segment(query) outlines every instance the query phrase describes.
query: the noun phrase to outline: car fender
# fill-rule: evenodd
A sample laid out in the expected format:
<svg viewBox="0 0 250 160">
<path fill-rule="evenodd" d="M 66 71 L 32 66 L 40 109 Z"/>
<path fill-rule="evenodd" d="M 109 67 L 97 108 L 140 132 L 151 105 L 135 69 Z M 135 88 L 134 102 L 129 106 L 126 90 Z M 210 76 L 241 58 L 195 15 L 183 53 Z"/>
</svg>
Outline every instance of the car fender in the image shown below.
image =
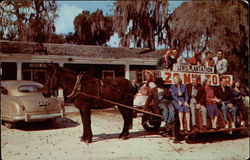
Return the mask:
<svg viewBox="0 0 250 160">
<path fill-rule="evenodd" d="M 2 118 L 5 119 L 11 120 L 13 115 L 19 115 L 23 114 L 24 110 L 23 112 L 23 106 L 24 108 L 23 104 L 18 98 L 10 96 L 5 95 L 1 95 L 1 106 Z"/>
</svg>

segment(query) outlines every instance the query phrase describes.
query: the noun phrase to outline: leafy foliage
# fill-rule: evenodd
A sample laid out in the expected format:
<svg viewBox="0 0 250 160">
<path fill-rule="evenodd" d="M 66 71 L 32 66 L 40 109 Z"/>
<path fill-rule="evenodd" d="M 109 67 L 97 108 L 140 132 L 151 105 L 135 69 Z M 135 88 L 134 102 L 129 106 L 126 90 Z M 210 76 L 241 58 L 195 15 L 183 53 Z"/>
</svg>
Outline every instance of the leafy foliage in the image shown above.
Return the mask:
<svg viewBox="0 0 250 160">
<path fill-rule="evenodd" d="M 247 60 L 249 45 L 249 41 L 248 34 L 249 36 L 248 13 L 248 7 L 245 3 L 241 1 L 236 1 L 230 0 L 228 1 L 193 1 L 183 2 L 181 6 L 174 10 L 173 15 L 171 19 L 171 44 L 175 47 L 177 47 L 182 50 L 186 49 L 194 51 L 201 50 L 216 50 L 221 49 L 225 52 L 225 56 L 229 61 L 229 71 L 234 74 L 235 77 L 247 80 Z M 239 70 L 243 70 L 243 72 L 238 72 Z"/>
<path fill-rule="evenodd" d="M 2 39 L 16 40 L 25 41 L 46 42 L 50 42 L 53 35 L 55 31 L 54 20 L 58 17 L 57 12 L 57 5 L 55 0 L 50 1 L 38 0 L 33 1 L 3 1 L 1 4 L 0 16 L 1 20 L 0 37 Z"/>
<path fill-rule="evenodd" d="M 90 13 L 89 11 L 83 11 L 82 13 L 75 17 L 74 22 L 75 31 L 77 36 L 77 40 L 78 44 L 97 45 L 101 45 L 105 44 L 113 33 L 112 26 L 112 21 L 111 17 L 103 15 L 103 11 L 98 9 L 97 11 L 91 14 Z"/>
<path fill-rule="evenodd" d="M 169 40 L 167 36 L 169 31 L 168 21 L 169 17 L 168 10 L 168 5 L 169 7 L 168 1 L 164 0 L 160 0 L 152 1 L 147 0 L 143 1 L 117 1 L 114 3 L 115 7 L 113 19 L 115 32 L 117 32 L 121 40 L 121 45 L 125 47 L 129 47 L 131 41 L 138 47 L 148 47 L 155 50 L 155 41 L 156 39 L 159 45 L 166 44 Z"/>
<path fill-rule="evenodd" d="M 248 39 L 247 35 L 249 34 L 248 19 L 248 11 L 246 7 L 241 2 L 237 1 L 191 1 L 187 2 L 183 2 L 179 8 L 175 9 L 172 17 L 171 24 L 171 31 L 172 42 L 174 46 L 178 46 L 179 48 L 184 49 L 196 50 L 209 48 L 214 50 L 219 49 L 229 52 L 233 49 L 240 50 L 243 48 L 248 47 Z"/>
<path fill-rule="evenodd" d="M 67 34 L 65 34 L 65 39 L 68 44 L 77 44 L 77 37 L 76 33 L 70 32 Z"/>
</svg>

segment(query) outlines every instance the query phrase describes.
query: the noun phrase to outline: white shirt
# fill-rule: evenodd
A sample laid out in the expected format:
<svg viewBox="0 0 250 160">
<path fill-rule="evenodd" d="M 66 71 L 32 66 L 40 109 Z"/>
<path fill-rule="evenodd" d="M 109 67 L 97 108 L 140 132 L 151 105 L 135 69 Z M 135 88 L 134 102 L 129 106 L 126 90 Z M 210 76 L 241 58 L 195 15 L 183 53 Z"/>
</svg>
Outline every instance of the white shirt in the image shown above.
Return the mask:
<svg viewBox="0 0 250 160">
<path fill-rule="evenodd" d="M 177 63 L 180 64 L 187 64 L 187 62 L 184 57 L 180 56 L 177 58 Z"/>
<path fill-rule="evenodd" d="M 149 84 L 148 84 L 151 89 L 156 87 L 156 84 L 153 82 L 149 82 Z"/>
<path fill-rule="evenodd" d="M 146 91 L 142 88 L 145 88 L 146 84 L 146 82 L 139 90 L 137 94 L 135 96 L 133 103 L 134 106 L 145 106 L 146 101 L 148 96 L 141 92 L 145 92 Z M 156 85 L 154 82 L 153 82 L 149 82 L 148 84 L 151 89 L 157 86 Z"/>
<path fill-rule="evenodd" d="M 224 58 L 223 58 L 220 60 L 218 60 L 218 57 L 213 57 L 213 60 L 216 67 L 217 73 L 223 74 L 227 72 L 228 61 Z"/>
</svg>

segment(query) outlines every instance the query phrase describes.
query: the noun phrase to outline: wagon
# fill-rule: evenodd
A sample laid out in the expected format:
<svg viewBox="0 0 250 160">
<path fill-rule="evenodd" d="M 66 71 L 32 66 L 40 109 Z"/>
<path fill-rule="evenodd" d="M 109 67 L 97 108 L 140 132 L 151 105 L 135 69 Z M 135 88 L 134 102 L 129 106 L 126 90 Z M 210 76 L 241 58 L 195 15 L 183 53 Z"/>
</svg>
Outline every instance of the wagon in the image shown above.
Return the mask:
<svg viewBox="0 0 250 160">
<path fill-rule="evenodd" d="M 175 117 L 175 119 L 172 130 L 169 131 L 169 135 L 171 135 L 177 138 L 178 137 L 182 135 L 186 135 L 189 136 L 198 134 L 202 134 L 220 132 L 226 132 L 231 134 L 231 133 L 240 131 L 241 130 L 246 130 L 247 132 L 248 128 L 246 127 L 242 127 L 238 125 L 236 125 L 236 128 L 230 128 L 226 129 L 224 128 L 226 124 L 225 122 L 221 111 L 219 111 L 219 115 L 217 123 L 217 129 L 212 129 L 212 127 L 211 122 L 209 117 L 207 117 L 207 128 L 206 130 L 202 130 L 202 120 L 201 113 L 197 111 L 196 114 L 196 118 L 197 130 L 191 130 L 191 132 L 180 132 L 179 129 L 179 121 L 177 113 Z M 159 130 L 162 122 L 162 118 L 160 117 L 161 115 L 158 116 L 149 114 L 147 113 L 143 113 L 141 116 L 142 120 L 141 124 L 146 131 L 154 131 Z M 230 114 L 228 112 L 227 116 L 230 123 L 228 124 L 231 124 L 232 120 L 232 118 Z M 240 121 L 242 118 L 242 114 L 243 113 L 239 112 L 239 116 L 237 117 Z M 186 128 L 186 122 L 184 118 L 184 131 Z M 153 111 L 149 106 L 149 110 L 153 113 Z M 247 121 L 245 126 L 248 126 L 248 122 Z"/>
<path fill-rule="evenodd" d="M 197 68 L 198 66 L 197 65 L 195 68 L 191 68 L 195 66 L 186 65 L 175 64 L 173 68 L 173 70 L 155 70 L 153 71 L 157 77 L 161 77 L 164 81 L 166 86 L 170 85 L 172 84 L 173 76 L 177 74 L 180 76 L 185 84 L 191 83 L 191 80 L 193 76 L 199 76 L 201 81 L 209 77 L 212 81 L 212 85 L 216 86 L 219 85 L 219 75 L 214 73 L 214 69 L 211 67 L 200 66 L 204 68 Z M 176 113 L 174 124 L 169 134 L 177 138 L 181 136 L 181 135 L 186 136 L 191 136 L 199 134 L 219 132 L 225 132 L 230 133 L 237 132 L 241 130 L 247 130 L 247 127 L 243 127 L 236 124 L 236 128 L 231 128 L 231 125 L 228 129 L 224 129 L 226 124 L 223 117 L 222 113 L 219 109 L 219 115 L 217 123 L 217 129 L 211 129 L 212 127 L 210 118 L 207 115 L 207 128 L 204 130 L 202 130 L 202 117 L 200 112 L 196 111 L 196 119 L 197 129 L 195 130 L 191 130 L 191 132 L 180 132 L 179 129 L 179 122 L 177 112 Z M 142 124 L 143 128 L 147 131 L 159 130 L 161 125 L 162 119 L 161 115 L 152 115 L 147 113 L 143 113 L 141 117 L 142 117 Z M 233 76 L 228 74 L 223 76 L 227 77 L 227 82 L 230 86 L 233 81 Z M 237 118 L 240 122 L 242 119 L 242 114 L 240 111 L 237 117 Z M 230 123 L 228 124 L 231 124 L 232 120 L 232 118 L 230 114 L 228 112 L 227 116 Z M 184 130 L 186 129 L 186 125 L 185 118 L 184 119 Z M 153 109 L 149 107 L 149 111 L 153 114 Z M 248 122 L 245 122 L 246 126 L 248 126 Z"/>
</svg>

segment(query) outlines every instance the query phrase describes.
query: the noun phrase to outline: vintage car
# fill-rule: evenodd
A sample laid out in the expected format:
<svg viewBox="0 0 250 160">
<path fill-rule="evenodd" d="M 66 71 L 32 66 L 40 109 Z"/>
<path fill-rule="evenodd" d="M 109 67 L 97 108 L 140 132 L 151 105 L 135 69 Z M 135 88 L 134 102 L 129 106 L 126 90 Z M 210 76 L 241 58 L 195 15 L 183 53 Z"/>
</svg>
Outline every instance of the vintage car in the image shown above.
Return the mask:
<svg viewBox="0 0 250 160">
<path fill-rule="evenodd" d="M 5 80 L 7 81 L 1 81 L 1 118 L 4 123 L 8 128 L 12 128 L 15 126 L 15 122 L 22 121 L 29 122 L 38 121 L 53 120 L 58 117 L 64 117 L 64 105 L 56 97 L 46 98 L 42 95 L 43 85 L 39 83 L 31 81 L 29 81 Z"/>
</svg>

